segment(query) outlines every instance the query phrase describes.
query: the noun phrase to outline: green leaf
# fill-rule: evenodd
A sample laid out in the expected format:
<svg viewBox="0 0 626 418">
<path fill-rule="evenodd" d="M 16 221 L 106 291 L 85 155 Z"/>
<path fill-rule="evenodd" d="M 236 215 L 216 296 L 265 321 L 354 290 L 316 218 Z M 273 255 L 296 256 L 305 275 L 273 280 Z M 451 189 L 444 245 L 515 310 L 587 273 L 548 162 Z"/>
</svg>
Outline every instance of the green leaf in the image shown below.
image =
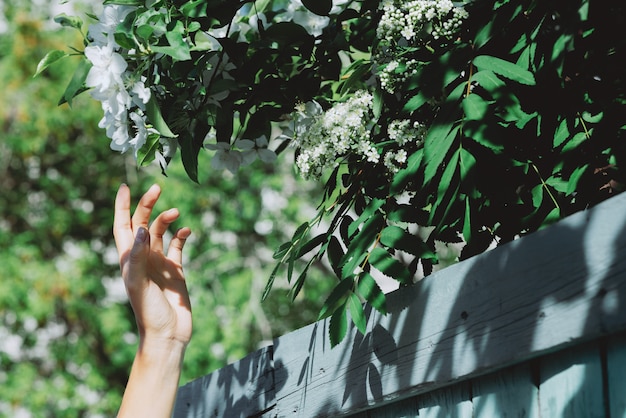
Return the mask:
<svg viewBox="0 0 626 418">
<path fill-rule="evenodd" d="M 466 181 L 472 172 L 476 164 L 476 159 L 466 148 L 461 148 L 459 157 L 460 177 L 460 182 Z"/>
<path fill-rule="evenodd" d="M 529 85 L 534 85 L 536 84 L 534 76 L 530 71 L 524 69 L 513 63 L 496 57 L 484 55 L 481 55 L 474 58 L 473 63 L 475 66 L 481 70 L 490 70 L 499 75 L 522 84 Z"/>
<path fill-rule="evenodd" d="M 462 104 L 465 115 L 466 120 L 482 120 L 487 112 L 490 102 L 485 101 L 484 99 L 477 94 L 470 94 L 463 99 Z"/>
<path fill-rule="evenodd" d="M 377 247 L 372 250 L 368 258 L 369 263 L 383 274 L 400 282 L 400 283 L 407 284 L 411 283 L 412 277 L 408 269 L 401 262 L 394 258 L 383 248 Z"/>
<path fill-rule="evenodd" d="M 428 102 L 428 98 L 421 92 L 420 92 L 409 99 L 403 108 L 403 112 L 411 113 L 415 111 Z"/>
<path fill-rule="evenodd" d="M 318 320 L 324 319 L 334 312 L 338 305 L 347 295 L 351 291 L 354 284 L 354 276 L 349 276 L 338 283 L 332 291 L 324 303 L 322 307 L 318 316 Z"/>
<path fill-rule="evenodd" d="M 155 153 L 158 149 L 160 142 L 160 135 L 156 134 L 150 134 L 147 139 L 146 143 L 138 150 L 137 157 L 137 161 L 139 166 L 144 166 L 152 162 L 155 158 Z"/>
<path fill-rule="evenodd" d="M 366 329 L 367 321 L 365 316 L 362 302 L 359 298 L 355 293 L 351 293 L 349 297 L 349 308 L 351 317 L 353 322 L 361 333 L 364 334 L 366 333 Z"/>
<path fill-rule="evenodd" d="M 544 189 L 543 184 L 537 184 L 531 191 L 532 199 L 534 208 L 539 208 L 541 205 L 543 201 L 544 193 Z"/>
<path fill-rule="evenodd" d="M 292 247 L 293 245 L 291 241 L 289 241 L 280 245 L 278 249 L 274 251 L 273 258 L 277 260 L 278 260 L 283 258 L 289 251 Z"/>
<path fill-rule="evenodd" d="M 398 172 L 394 174 L 391 184 L 391 193 L 394 194 L 401 192 L 410 181 L 415 180 L 418 172 L 421 166 L 423 154 L 423 149 L 421 148 L 411 154 L 408 159 L 406 167 L 401 168 Z"/>
<path fill-rule="evenodd" d="M 555 148 L 561 145 L 569 138 L 570 134 L 568 126 L 568 122 L 567 119 L 563 119 L 557 128 L 553 140 L 553 144 Z"/>
<path fill-rule="evenodd" d="M 563 152 L 566 152 L 571 151 L 575 149 L 580 145 L 589 139 L 588 135 L 584 132 L 579 132 L 573 136 L 564 146 L 563 148 Z"/>
<path fill-rule="evenodd" d="M 316 236 L 302 245 L 297 252 L 296 258 L 300 258 L 305 254 L 311 251 L 315 248 L 322 244 L 326 241 L 328 234 L 323 233 Z"/>
<path fill-rule="evenodd" d="M 460 126 L 447 123 L 442 123 L 431 128 L 425 140 L 424 151 L 424 158 L 426 165 L 424 175 L 424 184 L 433 179 L 440 168 L 444 163 L 445 158 L 449 150 L 455 141 Z"/>
<path fill-rule="evenodd" d="M 358 280 L 357 290 L 369 304 L 379 312 L 384 315 L 387 313 L 386 304 L 386 297 L 373 277 L 365 271 Z"/>
<path fill-rule="evenodd" d="M 380 242 L 387 247 L 403 251 L 419 257 L 424 254 L 425 251 L 428 251 L 426 247 L 419 237 L 409 233 L 404 228 L 393 225 L 385 227 L 381 233 Z"/>
<path fill-rule="evenodd" d="M 178 136 L 172 132 L 164 119 L 162 115 L 156 99 L 154 95 L 151 95 L 149 102 L 146 105 L 146 112 L 147 118 L 150 123 L 160 134 L 162 136 L 170 138 L 175 138 Z"/>
<path fill-rule="evenodd" d="M 273 285 L 276 276 L 279 269 L 282 264 L 281 263 L 277 263 L 271 273 L 262 294 L 261 301 L 265 301 L 269 294 Z"/>
<path fill-rule="evenodd" d="M 450 209 L 455 202 L 460 185 L 459 181 L 453 181 L 458 168 L 459 168 L 460 156 L 460 150 L 457 149 L 452 155 L 450 159 L 446 164 L 445 168 L 439 181 L 438 188 L 435 201 L 432 205 L 428 224 L 432 225 L 435 221 L 435 219 L 439 219 L 439 222 L 444 222 L 447 214 Z"/>
<path fill-rule="evenodd" d="M 330 319 L 329 326 L 329 336 L 331 347 L 334 347 L 342 341 L 345 337 L 347 332 L 348 324 L 346 316 L 346 309 L 344 304 L 336 310 L 333 314 Z"/>
<path fill-rule="evenodd" d="M 264 35 L 268 40 L 276 42 L 281 46 L 297 45 L 305 43 L 314 39 L 308 32 L 308 31 L 301 26 L 293 22 L 280 22 L 270 26 L 265 32 Z"/>
<path fill-rule="evenodd" d="M 357 265 L 363 261 L 366 257 L 368 248 L 372 246 L 378 233 L 380 232 L 384 224 L 383 214 L 376 212 L 363 226 L 361 229 L 350 242 L 347 250 L 340 263 L 341 267 L 342 277 L 346 277 L 352 275 Z"/>
<path fill-rule="evenodd" d="M 65 57 L 69 56 L 69 54 L 63 51 L 58 50 L 54 50 L 47 53 L 45 57 L 38 63 L 36 71 L 33 77 L 35 77 L 45 70 L 48 67 L 52 64 Z"/>
<path fill-rule="evenodd" d="M 579 181 L 589 168 L 589 163 L 577 168 L 571 174 L 568 182 L 568 186 L 566 192 L 567 195 L 570 195 L 576 191 L 578 186 Z"/>
<path fill-rule="evenodd" d="M 302 0 L 302 4 L 309 10 L 314 13 L 321 16 L 327 16 L 332 8 L 332 0 Z"/>
<path fill-rule="evenodd" d="M 67 87 L 59 104 L 60 105 L 66 102 L 71 106 L 73 98 L 82 92 L 86 90 L 85 81 L 90 70 L 92 66 L 91 62 L 86 59 L 82 59 L 76 69 Z"/>
<path fill-rule="evenodd" d="M 64 13 L 62 13 L 54 17 L 54 21 L 62 26 L 75 28 L 79 30 L 82 28 L 83 22 L 81 18 L 74 16 L 69 16 Z"/>
<path fill-rule="evenodd" d="M 298 277 L 291 290 L 291 301 L 294 302 L 301 290 L 304 284 L 307 274 L 309 268 L 315 259 L 313 258 L 308 261 L 308 262 Z"/>
<path fill-rule="evenodd" d="M 370 201 L 363 211 L 360 216 L 349 225 L 348 230 L 348 235 L 351 236 L 355 233 L 362 224 L 366 221 L 385 203 L 386 199 L 381 199 L 375 198 Z"/>
</svg>

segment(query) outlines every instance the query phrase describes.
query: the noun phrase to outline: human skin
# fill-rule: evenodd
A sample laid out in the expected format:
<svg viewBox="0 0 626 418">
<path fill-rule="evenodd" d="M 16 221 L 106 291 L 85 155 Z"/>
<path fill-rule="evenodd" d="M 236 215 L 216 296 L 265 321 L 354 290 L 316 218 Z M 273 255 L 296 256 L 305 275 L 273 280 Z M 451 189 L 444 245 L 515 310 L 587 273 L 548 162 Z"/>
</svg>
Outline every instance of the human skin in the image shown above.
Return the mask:
<svg viewBox="0 0 626 418">
<path fill-rule="evenodd" d="M 160 196 L 160 188 L 155 184 L 143 195 L 131 218 L 131 201 L 129 188 L 124 184 L 119 187 L 115 201 L 115 211 L 113 231 L 119 256 L 122 275 L 126 289 L 136 320 L 139 336 L 139 344 L 117 417 L 171 417 L 176 397 L 184 354 L 192 333 L 191 307 L 182 266 L 182 253 L 185 242 L 191 232 L 189 228 L 181 228 L 173 235 L 166 253 L 164 252 L 163 237 L 168 228 L 179 216 L 178 209 L 170 209 L 159 214 L 150 226 L 149 224 L 154 206 Z"/>
</svg>

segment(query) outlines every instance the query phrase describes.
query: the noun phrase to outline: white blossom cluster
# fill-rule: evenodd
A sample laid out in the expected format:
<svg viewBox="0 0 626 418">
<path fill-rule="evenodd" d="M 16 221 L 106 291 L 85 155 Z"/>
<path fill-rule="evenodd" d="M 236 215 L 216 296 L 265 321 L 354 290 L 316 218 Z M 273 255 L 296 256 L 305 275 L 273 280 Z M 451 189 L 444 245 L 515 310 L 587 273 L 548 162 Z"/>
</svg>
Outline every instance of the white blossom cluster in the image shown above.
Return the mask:
<svg viewBox="0 0 626 418">
<path fill-rule="evenodd" d="M 412 76 L 417 72 L 419 63 L 414 59 L 405 60 L 399 59 L 393 59 L 382 67 L 379 71 L 378 75 L 382 89 L 392 94 L 396 93 L 397 88 L 407 81 Z"/>
<path fill-rule="evenodd" d="M 363 91 L 357 91 L 348 101 L 337 104 L 325 112 L 321 113 L 321 107 L 316 103 L 301 107 L 295 119 L 294 130 L 296 143 L 300 152 L 296 159 L 296 164 L 303 178 L 319 178 L 325 169 L 337 165 L 340 158 L 352 155 L 372 163 L 379 163 L 380 156 L 371 139 L 370 133 L 373 117 L 372 112 L 373 98 L 370 93 Z"/>
<path fill-rule="evenodd" d="M 413 0 L 409 1 L 393 0 L 384 0 L 381 5 L 383 13 L 377 29 L 377 36 L 381 41 L 380 46 L 375 55 L 375 60 L 380 64 L 377 75 L 382 89 L 389 93 L 394 94 L 403 88 L 403 84 L 409 80 L 419 69 L 419 62 L 403 52 L 399 53 L 397 48 L 412 47 L 426 45 L 429 49 L 431 41 L 441 39 L 452 39 L 458 31 L 463 21 L 468 15 L 464 8 L 455 6 L 450 0 Z"/>
<path fill-rule="evenodd" d="M 391 42 L 398 42 L 403 39 L 410 44 L 414 45 L 426 40 L 430 37 L 436 40 L 440 38 L 452 38 L 458 31 L 463 21 L 468 15 L 464 8 L 454 6 L 451 0 L 413 0 L 409 1 L 397 0 L 385 0 L 382 5 L 383 14 L 377 29 L 377 35 L 379 39 Z"/>
<path fill-rule="evenodd" d="M 349 100 L 337 104 L 324 112 L 319 104 L 313 101 L 298 106 L 288 129 L 284 131 L 283 137 L 293 139 L 299 150 L 296 163 L 301 175 L 308 179 L 318 179 L 326 169 L 335 167 L 344 157 L 355 156 L 360 161 L 366 161 L 373 164 L 383 163 L 388 173 L 395 173 L 406 164 L 410 150 L 422 145 L 427 132 L 426 126 L 408 119 L 394 120 L 389 124 L 385 142 L 387 148 L 382 155 L 372 138 L 373 116 L 373 97 L 369 92 L 358 91 Z"/>
<path fill-rule="evenodd" d="M 93 98 L 101 102 L 104 115 L 98 126 L 105 129 L 106 134 L 111 140 L 111 148 L 122 153 L 132 148 L 136 157 L 139 150 L 150 136 L 160 134 L 146 122 L 145 109 L 151 95 L 150 89 L 145 85 L 145 77 L 136 75 L 128 70 L 128 64 L 121 53 L 121 48 L 116 42 L 114 36 L 116 27 L 133 11 L 135 7 L 115 5 L 105 5 L 97 23 L 90 26 L 88 34 L 90 41 L 84 52 L 86 57 L 92 64 L 85 82 Z M 166 166 L 165 158 L 171 156 L 176 150 L 175 140 L 160 138 L 163 152 L 157 151 L 156 156 L 162 167 Z"/>
<path fill-rule="evenodd" d="M 427 128 L 423 124 L 406 119 L 395 120 L 390 123 L 387 132 L 388 139 L 396 144 L 399 148 L 395 147 L 387 151 L 384 155 L 383 162 L 389 173 L 396 173 L 406 164 L 408 156 L 406 149 L 407 145 L 413 144 L 413 147 L 418 147 L 422 144 L 427 133 Z"/>
</svg>

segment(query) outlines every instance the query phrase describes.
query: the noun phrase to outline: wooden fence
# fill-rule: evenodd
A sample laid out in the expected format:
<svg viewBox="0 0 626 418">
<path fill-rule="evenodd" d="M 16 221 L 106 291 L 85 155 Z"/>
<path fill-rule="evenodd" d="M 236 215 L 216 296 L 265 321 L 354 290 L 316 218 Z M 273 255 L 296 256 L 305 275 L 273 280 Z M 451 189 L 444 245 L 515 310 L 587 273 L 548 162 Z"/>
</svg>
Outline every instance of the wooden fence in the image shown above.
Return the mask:
<svg viewBox="0 0 626 418">
<path fill-rule="evenodd" d="M 389 313 L 386 317 L 369 310 L 368 332 L 364 335 L 352 328 L 343 342 L 331 350 L 327 336 L 328 321 L 321 321 L 275 339 L 272 346 L 266 347 L 233 364 L 180 387 L 174 417 L 179 418 L 220 417 L 428 417 L 574 417 L 626 418 L 626 193 L 614 197 L 591 209 L 567 218 L 550 227 L 435 273 L 412 287 L 388 295 Z"/>
</svg>

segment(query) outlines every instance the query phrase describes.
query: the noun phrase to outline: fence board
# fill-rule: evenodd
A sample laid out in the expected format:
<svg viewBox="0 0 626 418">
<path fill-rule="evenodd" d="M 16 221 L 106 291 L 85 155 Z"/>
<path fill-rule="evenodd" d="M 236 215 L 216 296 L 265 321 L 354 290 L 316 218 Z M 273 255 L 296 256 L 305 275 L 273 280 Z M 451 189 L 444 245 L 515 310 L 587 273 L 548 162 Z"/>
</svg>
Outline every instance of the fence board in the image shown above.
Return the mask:
<svg viewBox="0 0 626 418">
<path fill-rule="evenodd" d="M 611 418 L 626 418 L 626 335 L 623 334 L 609 339 L 607 350 L 607 367 L 609 392 L 610 410 L 610 414 Z"/>
<path fill-rule="evenodd" d="M 590 418 L 605 418 L 605 413 L 603 391 L 603 381 L 600 351 L 597 344 L 589 344 L 556 353 L 541 359 L 541 381 L 539 389 L 539 400 L 541 415 L 545 417 Z"/>
<path fill-rule="evenodd" d="M 273 392 L 251 388 L 249 383 L 239 382 L 246 387 L 243 393 L 267 393 L 262 399 L 253 397 L 260 411 L 272 408 L 267 417 L 297 417 L 338 416 L 352 414 L 447 386 L 454 382 L 487 374 L 566 347 L 626 330 L 626 227 L 626 194 L 621 194 L 588 211 L 576 214 L 548 228 L 435 273 L 416 285 L 388 295 L 389 316 L 382 316 L 375 311 L 369 312 L 368 332 L 363 336 L 352 328 L 344 341 L 332 350 L 328 345 L 327 321 L 321 321 L 273 340 Z M 202 394 L 187 396 L 183 387 L 181 397 L 198 396 L 203 403 Z M 569 373 L 579 375 L 583 372 L 574 367 Z M 195 416 L 180 413 L 176 417 Z"/>
<path fill-rule="evenodd" d="M 474 417 L 485 418 L 495 417 L 506 418 L 539 418 L 538 389 L 533 381 L 531 363 L 527 362 L 474 380 L 472 385 L 474 413 Z"/>
<path fill-rule="evenodd" d="M 252 416 L 271 407 L 274 403 L 273 370 L 272 347 L 267 347 L 253 353 L 240 361 L 189 383 L 179 390 L 173 417 L 201 418 L 208 417 L 245 417 Z"/>
</svg>

